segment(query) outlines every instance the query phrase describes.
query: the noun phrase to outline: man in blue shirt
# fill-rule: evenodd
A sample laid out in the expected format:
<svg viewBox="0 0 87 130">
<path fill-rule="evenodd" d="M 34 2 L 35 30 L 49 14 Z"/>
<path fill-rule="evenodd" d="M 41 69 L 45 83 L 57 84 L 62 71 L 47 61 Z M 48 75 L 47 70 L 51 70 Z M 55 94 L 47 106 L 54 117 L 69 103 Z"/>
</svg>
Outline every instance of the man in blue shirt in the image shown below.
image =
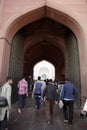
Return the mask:
<svg viewBox="0 0 87 130">
<path fill-rule="evenodd" d="M 76 88 L 73 83 L 70 82 L 69 78 L 67 78 L 64 85 L 61 93 L 61 97 L 63 100 L 64 106 L 63 106 L 64 120 L 65 123 L 69 123 L 69 127 L 70 126 L 72 125 L 73 115 L 73 109 L 74 97 L 77 91 Z"/>
<path fill-rule="evenodd" d="M 43 83 L 41 80 L 41 77 L 39 76 L 37 81 L 35 82 L 33 90 L 32 97 L 35 96 L 36 105 L 36 109 L 39 109 L 40 108 L 41 100 L 42 91 Z"/>
</svg>

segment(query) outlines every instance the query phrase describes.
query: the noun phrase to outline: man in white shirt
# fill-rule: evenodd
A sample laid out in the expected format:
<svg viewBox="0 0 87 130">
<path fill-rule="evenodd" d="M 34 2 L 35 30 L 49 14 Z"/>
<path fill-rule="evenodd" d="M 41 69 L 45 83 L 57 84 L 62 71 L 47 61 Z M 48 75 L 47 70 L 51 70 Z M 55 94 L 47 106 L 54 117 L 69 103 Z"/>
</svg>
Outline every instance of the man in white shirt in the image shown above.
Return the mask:
<svg viewBox="0 0 87 130">
<path fill-rule="evenodd" d="M 13 82 L 12 78 L 11 77 L 7 77 L 6 82 L 2 87 L 1 94 L 1 96 L 6 98 L 8 103 L 8 106 L 1 108 L 0 109 L 0 130 L 7 130 L 8 129 L 7 126 L 7 122 L 9 119 L 9 113 L 11 109 L 11 94 L 12 90 L 11 85 Z"/>
</svg>

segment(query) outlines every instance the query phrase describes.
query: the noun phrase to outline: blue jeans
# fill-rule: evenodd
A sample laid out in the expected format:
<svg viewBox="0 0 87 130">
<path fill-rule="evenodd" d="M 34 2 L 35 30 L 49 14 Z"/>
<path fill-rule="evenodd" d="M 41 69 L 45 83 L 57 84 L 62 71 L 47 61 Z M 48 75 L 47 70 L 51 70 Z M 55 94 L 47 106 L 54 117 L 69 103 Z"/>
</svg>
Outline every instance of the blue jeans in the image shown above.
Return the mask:
<svg viewBox="0 0 87 130">
<path fill-rule="evenodd" d="M 19 95 L 18 98 L 18 107 L 21 109 L 25 107 L 26 101 L 26 94 L 22 95 Z"/>
<path fill-rule="evenodd" d="M 40 108 L 41 100 L 41 94 L 35 94 L 35 98 L 37 110 L 38 109 Z"/>
</svg>

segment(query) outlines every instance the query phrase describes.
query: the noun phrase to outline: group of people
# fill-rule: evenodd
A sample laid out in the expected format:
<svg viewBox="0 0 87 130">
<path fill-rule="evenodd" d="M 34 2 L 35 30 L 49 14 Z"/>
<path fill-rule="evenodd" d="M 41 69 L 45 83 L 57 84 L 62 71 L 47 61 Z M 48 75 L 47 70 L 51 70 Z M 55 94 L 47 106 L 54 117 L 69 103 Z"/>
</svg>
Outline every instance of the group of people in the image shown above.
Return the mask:
<svg viewBox="0 0 87 130">
<path fill-rule="evenodd" d="M 64 122 L 69 124 L 70 127 L 72 125 L 73 117 L 73 111 L 74 97 L 77 92 L 77 90 L 74 84 L 72 83 L 71 83 L 70 79 L 67 78 L 65 81 L 65 83 L 64 83 L 62 88 L 60 89 L 62 90 L 59 90 L 58 85 L 59 84 L 57 84 L 51 80 L 51 79 L 45 82 L 45 84 L 43 84 L 43 80 L 42 82 L 40 77 L 37 78 L 39 79 L 35 82 L 33 90 L 32 97 L 35 97 L 36 104 L 35 104 L 36 106 L 34 107 L 38 110 L 39 110 L 41 102 L 41 100 L 45 101 L 44 100 L 45 97 L 46 116 L 48 125 L 49 124 L 51 124 L 53 120 L 53 112 L 54 104 L 56 101 L 56 105 L 61 99 L 63 102 L 63 108 L 64 118 Z"/>
<path fill-rule="evenodd" d="M 57 84 L 59 83 L 54 82 L 50 79 L 51 80 L 46 80 L 42 81 L 40 76 L 37 81 L 35 81 L 32 92 L 32 98 L 36 99 L 35 100 L 35 108 L 38 112 L 39 108 L 40 110 L 41 102 L 43 102 L 45 103 L 45 107 L 47 123 L 50 124 L 53 122 L 53 116 L 54 104 L 58 104 L 61 100 L 63 102 L 63 106 L 64 122 L 71 126 L 73 121 L 73 116 L 74 98 L 75 94 L 76 96 L 77 90 L 75 86 L 70 80 L 69 78 L 65 79 L 65 83 L 64 81 L 62 85 Z M 12 89 L 11 86 L 13 82 L 13 79 L 11 77 L 7 77 L 6 82 L 1 88 L 1 91 L 0 96 L 2 96 L 6 98 L 8 103 L 8 106 L 4 107 L 5 108 L 0 108 L 0 130 L 6 130 L 8 129 L 8 125 L 7 123 L 9 119 L 9 114 L 11 110 L 11 93 Z M 26 109 L 25 108 L 26 101 L 26 97 L 27 97 L 29 93 L 28 92 L 29 87 L 28 82 L 26 78 L 27 77 L 23 77 L 23 79 L 19 81 L 17 86 L 18 90 L 18 113 L 21 114 L 22 110 Z"/>
<path fill-rule="evenodd" d="M 0 107 L 0 130 L 8 130 L 9 114 L 10 116 L 11 110 L 11 101 L 12 87 L 13 81 L 12 77 L 9 77 L 9 75 L 6 79 L 6 83 L 1 87 L 0 88 L 0 97 L 2 97 L 6 98 L 8 105 L 4 107 Z M 23 78 L 23 79 L 19 81 L 17 86 L 18 88 L 18 113 L 21 113 L 22 109 L 26 108 L 25 107 L 26 100 L 26 96 L 28 96 L 28 82 L 26 81 L 26 77 Z"/>
</svg>

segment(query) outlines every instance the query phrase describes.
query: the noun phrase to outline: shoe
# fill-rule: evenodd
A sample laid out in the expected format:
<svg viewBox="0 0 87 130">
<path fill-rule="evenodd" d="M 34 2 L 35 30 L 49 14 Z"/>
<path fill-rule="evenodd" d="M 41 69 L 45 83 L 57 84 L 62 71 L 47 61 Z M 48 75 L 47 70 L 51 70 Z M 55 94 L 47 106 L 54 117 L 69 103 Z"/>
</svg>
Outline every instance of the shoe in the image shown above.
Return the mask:
<svg viewBox="0 0 87 130">
<path fill-rule="evenodd" d="M 21 109 L 18 108 L 18 113 L 21 114 Z"/>
<path fill-rule="evenodd" d="M 68 124 L 70 128 L 72 126 L 72 122 L 70 122 Z"/>
<path fill-rule="evenodd" d="M 51 123 L 50 121 L 47 122 L 49 126 Z"/>
<path fill-rule="evenodd" d="M 68 123 L 68 120 L 64 120 L 64 123 Z"/>
<path fill-rule="evenodd" d="M 8 128 L 5 128 L 5 130 L 8 130 Z"/>
<path fill-rule="evenodd" d="M 69 127 L 73 126 L 71 125 L 73 124 L 69 124 Z"/>
<path fill-rule="evenodd" d="M 80 113 L 80 118 L 82 119 L 86 118 L 87 114 L 86 116 L 86 113 Z"/>
<path fill-rule="evenodd" d="M 35 109 L 38 109 L 38 106 L 35 106 Z"/>
</svg>

